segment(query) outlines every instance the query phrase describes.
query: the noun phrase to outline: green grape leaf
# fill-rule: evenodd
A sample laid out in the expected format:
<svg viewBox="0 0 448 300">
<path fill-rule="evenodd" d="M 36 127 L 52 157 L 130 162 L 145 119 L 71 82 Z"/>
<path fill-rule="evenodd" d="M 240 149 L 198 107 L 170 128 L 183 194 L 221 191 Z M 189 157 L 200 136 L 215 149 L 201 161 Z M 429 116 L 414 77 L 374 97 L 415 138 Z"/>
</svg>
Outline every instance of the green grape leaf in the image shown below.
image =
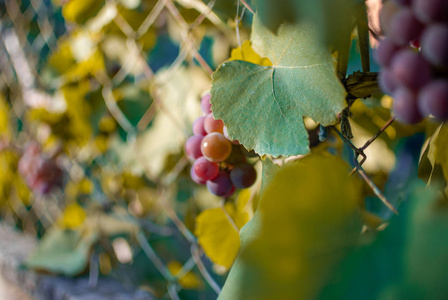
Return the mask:
<svg viewBox="0 0 448 300">
<path fill-rule="evenodd" d="M 448 184 L 447 186 L 448 178 L 448 126 L 446 123 L 442 123 L 434 132 L 422 150 L 422 153 L 419 165 L 419 177 L 422 178 L 430 185 L 435 181 L 437 185 L 443 183 L 445 186 L 445 193 L 448 193 Z"/>
<path fill-rule="evenodd" d="M 357 244 L 361 230 L 361 216 L 359 206 L 361 187 L 360 181 L 353 177 L 347 177 L 350 168 L 340 159 L 332 156 L 313 154 L 274 170 L 272 176 L 262 175 L 268 180 L 262 193 L 258 208 L 253 218 L 241 230 L 241 248 L 240 253 L 230 272 L 219 299 L 313 299 L 329 278 L 333 275 L 340 260 Z M 274 169 L 268 164 L 268 173 Z"/>
<path fill-rule="evenodd" d="M 79 274 L 86 269 L 89 261 L 90 253 L 92 246 L 98 240 L 98 235 L 93 231 L 82 234 L 79 230 L 66 230 L 55 227 L 48 231 L 40 242 L 36 250 L 25 262 L 25 266 L 39 270 L 45 270 L 54 273 L 69 276 L 74 276 Z"/>
<path fill-rule="evenodd" d="M 407 202 L 401 207 L 400 215 L 393 218 L 390 225 L 384 230 L 374 235 L 365 235 L 361 247 L 347 256 L 339 268 L 338 276 L 334 276 L 325 286 L 316 299 L 324 300 L 329 299 L 363 299 L 367 300 L 388 299 L 445 299 L 448 294 L 446 267 L 448 263 L 448 258 L 446 250 L 448 246 L 448 237 L 446 233 L 448 229 L 448 206 L 445 200 L 437 199 L 434 189 L 425 189 L 422 181 L 415 181 L 409 184 Z"/>
<path fill-rule="evenodd" d="M 309 153 L 308 135 L 302 117 L 307 116 L 326 126 L 337 123 L 337 115 L 345 106 L 345 90 L 336 75 L 330 53 L 316 38 L 315 31 L 311 25 L 302 23 L 298 25 L 281 25 L 276 35 L 261 24 L 256 15 L 253 22 L 252 39 L 253 47 L 262 56 L 267 56 L 274 66 L 262 66 L 243 61 L 230 61 L 223 63 L 213 75 L 211 95 L 212 109 L 215 117 L 223 120 L 232 139 L 238 139 L 247 149 L 253 149 L 259 155 L 286 156 Z"/>
</svg>

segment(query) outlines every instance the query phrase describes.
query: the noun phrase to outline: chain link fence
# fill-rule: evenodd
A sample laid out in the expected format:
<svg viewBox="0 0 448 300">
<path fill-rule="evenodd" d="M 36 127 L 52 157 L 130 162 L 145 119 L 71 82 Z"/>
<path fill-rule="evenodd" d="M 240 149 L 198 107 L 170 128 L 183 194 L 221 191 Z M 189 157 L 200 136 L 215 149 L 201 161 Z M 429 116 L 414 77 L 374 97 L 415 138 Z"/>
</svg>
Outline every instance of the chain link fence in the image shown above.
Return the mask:
<svg viewBox="0 0 448 300">
<path fill-rule="evenodd" d="M 191 123 L 200 113 L 199 98 L 210 86 L 212 73 L 216 65 L 227 58 L 230 51 L 248 31 L 238 24 L 251 15 L 246 9 L 246 3 L 231 8 L 236 17 L 226 19 L 212 11 L 215 1 L 207 3 L 196 0 L 123 1 L 116 0 L 98 1 L 0 0 L 0 87 L 4 122 L 9 126 L 2 137 L 3 155 L 14 155 L 1 160 L 9 163 L 9 178 L 2 178 L 2 221 L 41 236 L 68 214 L 66 208 L 71 202 L 81 203 L 84 208 L 93 203 L 122 222 L 138 225 L 135 234 L 125 239 L 136 257 L 143 254 L 159 274 L 148 286 L 157 295 L 178 299 L 183 289 L 182 279 L 190 272 L 206 284 L 199 293 L 201 299 L 217 297 L 225 277 L 216 274 L 192 232 L 192 217 L 208 205 L 196 201 L 198 190 L 189 178 L 189 161 L 183 150 L 183 144 L 191 133 Z M 66 187 L 44 196 L 28 191 L 13 165 L 21 156 L 4 152 L 8 147 L 18 154 L 29 140 L 37 140 L 51 156 L 62 154 L 59 159 L 66 173 Z M 94 285 L 100 271 L 108 273 L 103 251 L 109 246 L 115 249 L 116 243 L 103 243 L 101 248 L 95 247 L 90 259 L 90 279 Z M 175 241 L 168 250 L 158 239 Z M 170 261 L 182 261 L 177 268 L 169 267 Z M 124 281 L 131 280 L 126 271 L 120 276 Z M 110 250 L 118 257 L 107 259 L 120 261 L 120 255 Z M 137 284 L 145 286 L 145 282 L 137 280 Z"/>
</svg>

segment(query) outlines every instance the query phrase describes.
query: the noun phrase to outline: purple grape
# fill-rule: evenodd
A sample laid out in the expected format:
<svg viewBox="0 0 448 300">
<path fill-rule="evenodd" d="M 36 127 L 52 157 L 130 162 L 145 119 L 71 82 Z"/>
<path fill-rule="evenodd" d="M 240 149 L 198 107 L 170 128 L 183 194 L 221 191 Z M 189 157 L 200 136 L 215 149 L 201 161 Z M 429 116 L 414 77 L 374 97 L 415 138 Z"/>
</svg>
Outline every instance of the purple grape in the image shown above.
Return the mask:
<svg viewBox="0 0 448 300">
<path fill-rule="evenodd" d="M 399 5 L 404 6 L 410 6 L 412 1 L 413 0 L 394 0 L 392 1 Z"/>
<path fill-rule="evenodd" d="M 410 8 L 403 8 L 394 15 L 390 23 L 390 36 L 393 41 L 398 44 L 403 45 L 408 45 L 411 41 L 419 38 L 423 30 L 424 26 L 415 16 L 413 12 Z"/>
<path fill-rule="evenodd" d="M 196 135 L 200 135 L 204 136 L 208 133 L 205 130 L 204 126 L 204 122 L 206 117 L 204 116 L 199 116 L 193 123 L 193 127 L 192 125 L 193 131 L 193 133 Z"/>
<path fill-rule="evenodd" d="M 429 23 L 441 21 L 445 20 L 446 22 L 448 15 L 448 1 L 444 0 L 413 0 L 413 4 L 412 7 L 415 14 L 422 22 Z"/>
<path fill-rule="evenodd" d="M 418 103 L 422 113 L 435 115 L 434 116 L 441 120 L 448 120 L 448 79 L 440 79 L 431 82 L 423 87 L 420 92 L 418 96 Z"/>
<path fill-rule="evenodd" d="M 433 24 L 426 29 L 423 34 L 421 39 L 422 53 L 425 58 L 431 63 L 437 67 L 448 68 L 448 24 Z"/>
<path fill-rule="evenodd" d="M 382 31 L 387 35 L 389 35 L 391 31 L 391 22 L 396 13 L 400 11 L 401 7 L 395 3 L 390 1 L 387 2 L 383 4 L 379 17 Z"/>
<path fill-rule="evenodd" d="M 393 42 L 391 38 L 384 38 L 379 44 L 379 45 L 374 54 L 376 61 L 383 67 L 387 67 L 389 66 L 392 59 L 397 52 L 402 49 L 402 47 Z"/>
<path fill-rule="evenodd" d="M 211 105 L 210 98 L 211 100 L 211 95 L 210 93 L 206 93 L 201 99 L 201 108 L 204 114 L 208 114 L 212 112 L 211 109 Z"/>
<path fill-rule="evenodd" d="M 391 63 L 391 69 L 394 76 L 395 76 L 398 83 L 405 86 L 410 89 L 417 91 L 421 87 L 427 83 L 431 78 L 431 68 L 428 62 L 418 53 L 410 49 L 405 49 L 398 52 L 393 59 Z"/>
<path fill-rule="evenodd" d="M 192 135 L 186 142 L 185 146 L 185 150 L 187 154 L 188 157 L 192 159 L 196 159 L 202 156 L 201 146 L 203 138 L 205 138 L 201 135 Z"/>
<path fill-rule="evenodd" d="M 223 196 L 227 195 L 231 192 L 234 187 L 232 183 L 228 172 L 224 171 L 220 171 L 216 177 L 212 180 L 207 181 L 206 185 L 210 193 L 211 193 L 217 196 Z"/>
<path fill-rule="evenodd" d="M 391 95 L 399 85 L 391 70 L 387 68 L 383 68 L 379 74 L 378 78 L 378 82 L 381 89 L 381 90 L 387 94 Z"/>
<path fill-rule="evenodd" d="M 219 172 L 219 165 L 206 159 L 205 157 L 200 157 L 194 162 L 193 166 L 194 172 L 197 177 L 205 181 L 210 180 L 211 180 L 217 176 Z"/>
<path fill-rule="evenodd" d="M 241 163 L 233 168 L 230 172 L 230 177 L 233 184 L 238 188 L 247 188 L 251 186 L 252 186 L 256 179 L 256 171 L 252 165 L 248 163 Z"/>
<path fill-rule="evenodd" d="M 404 123 L 415 124 L 421 121 L 423 118 L 419 110 L 416 97 L 414 93 L 408 89 L 401 87 L 396 90 L 393 95 L 394 100 L 393 107 L 394 112 L 398 120 Z"/>
<path fill-rule="evenodd" d="M 195 173 L 193 167 L 190 170 L 190 176 L 194 182 L 199 183 L 197 184 L 205 185 L 206 183 L 206 181 L 198 177 Z"/>
<path fill-rule="evenodd" d="M 233 186 L 230 192 L 229 192 L 225 195 L 222 197 L 227 198 L 233 195 L 236 190 L 236 188 L 237 187 Z"/>
</svg>

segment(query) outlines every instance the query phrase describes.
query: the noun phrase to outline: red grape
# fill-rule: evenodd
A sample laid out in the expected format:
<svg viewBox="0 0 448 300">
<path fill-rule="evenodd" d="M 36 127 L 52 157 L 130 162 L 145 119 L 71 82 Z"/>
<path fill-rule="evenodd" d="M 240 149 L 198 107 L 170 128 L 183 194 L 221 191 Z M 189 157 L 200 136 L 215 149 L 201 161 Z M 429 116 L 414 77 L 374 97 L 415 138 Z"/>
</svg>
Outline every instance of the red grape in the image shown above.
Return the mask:
<svg viewBox="0 0 448 300">
<path fill-rule="evenodd" d="M 402 121 L 404 123 L 414 124 L 420 122 L 423 118 L 419 110 L 415 94 L 411 91 L 405 88 L 401 87 L 396 90 L 393 95 L 394 101 L 393 109 L 396 116 L 398 120 Z"/>
<path fill-rule="evenodd" d="M 440 79 L 431 82 L 423 87 L 420 92 L 418 97 L 418 101 L 421 111 L 427 114 L 432 114 L 437 118 L 443 120 L 448 120 L 448 80 L 444 79 Z"/>
<path fill-rule="evenodd" d="M 392 59 L 396 52 L 403 48 L 402 47 L 393 42 L 390 38 L 385 38 L 380 42 L 378 47 L 375 52 L 375 58 L 378 63 L 382 66 L 384 67 L 388 67 L 389 66 Z"/>
<path fill-rule="evenodd" d="M 423 22 L 427 23 L 436 22 L 440 21 L 447 20 L 448 10 L 448 1 L 444 0 L 413 0 L 413 5 L 412 7 L 414 11 L 416 16 Z"/>
<path fill-rule="evenodd" d="M 389 34 L 391 30 L 391 22 L 395 14 L 401 10 L 401 7 L 393 2 L 389 1 L 385 3 L 384 3 L 379 16 L 381 28 L 384 33 Z"/>
<path fill-rule="evenodd" d="M 448 24 L 433 24 L 426 29 L 423 34 L 421 39 L 422 51 L 423 56 L 431 63 L 437 67 L 448 68 Z"/>
<path fill-rule="evenodd" d="M 190 176 L 193 180 L 195 182 L 199 184 L 204 185 L 206 184 L 206 181 L 198 177 L 195 173 L 193 167 L 190 170 Z"/>
<path fill-rule="evenodd" d="M 196 159 L 202 156 L 203 155 L 201 151 L 201 145 L 204 137 L 201 135 L 193 135 L 186 141 L 185 148 L 188 157 L 192 159 Z"/>
<path fill-rule="evenodd" d="M 218 175 L 219 171 L 219 165 L 206 159 L 205 157 L 200 157 L 194 162 L 193 166 L 194 172 L 197 176 L 199 178 L 205 181 L 210 180 L 214 178 Z"/>
<path fill-rule="evenodd" d="M 207 185 L 208 190 L 213 194 L 217 196 L 223 196 L 227 195 L 231 192 L 234 187 L 230 179 L 228 172 L 224 171 L 220 171 L 216 177 L 212 180 L 207 181 L 206 185 Z"/>
<path fill-rule="evenodd" d="M 409 49 L 405 49 L 398 52 L 393 59 L 391 63 L 391 67 L 393 74 L 396 78 L 397 82 L 403 85 L 412 90 L 417 90 L 428 82 L 431 78 L 432 74 L 430 66 L 427 61 L 423 59 L 423 58 L 420 54 Z"/>
<path fill-rule="evenodd" d="M 383 68 L 380 73 L 378 77 L 378 81 L 379 85 L 382 90 L 383 91 L 388 94 L 391 95 L 399 85 L 399 84 L 396 79 L 391 70 L 386 68 Z"/>
<path fill-rule="evenodd" d="M 211 95 L 210 93 L 206 93 L 201 99 L 201 108 L 204 114 L 208 114 L 211 113 L 211 105 L 210 98 L 211 100 Z"/>
<path fill-rule="evenodd" d="M 213 114 L 211 113 L 207 115 L 204 121 L 204 127 L 206 132 L 209 133 L 216 132 L 223 133 L 223 127 L 224 125 L 222 120 L 215 120 Z"/>
<path fill-rule="evenodd" d="M 232 149 L 232 145 L 230 141 L 222 134 L 217 132 L 213 132 L 204 137 L 202 141 L 201 149 L 204 156 L 209 160 L 213 162 L 221 162 L 227 159 L 230 154 Z"/>
<path fill-rule="evenodd" d="M 230 177 L 233 184 L 238 188 L 247 188 L 251 186 L 252 186 L 256 179 L 256 171 L 252 165 L 248 163 L 241 163 L 233 168 L 230 172 Z"/>
<path fill-rule="evenodd" d="M 413 40 L 418 39 L 424 27 L 420 22 L 414 15 L 413 11 L 409 8 L 403 8 L 394 15 L 390 23 L 390 36 L 394 42 L 398 44 L 405 45 L 409 44 Z"/>
<path fill-rule="evenodd" d="M 193 126 L 193 133 L 196 135 L 200 135 L 204 136 L 208 133 L 205 130 L 204 126 L 204 122 L 206 117 L 204 116 L 199 116 L 194 122 L 192 128 Z"/>
</svg>

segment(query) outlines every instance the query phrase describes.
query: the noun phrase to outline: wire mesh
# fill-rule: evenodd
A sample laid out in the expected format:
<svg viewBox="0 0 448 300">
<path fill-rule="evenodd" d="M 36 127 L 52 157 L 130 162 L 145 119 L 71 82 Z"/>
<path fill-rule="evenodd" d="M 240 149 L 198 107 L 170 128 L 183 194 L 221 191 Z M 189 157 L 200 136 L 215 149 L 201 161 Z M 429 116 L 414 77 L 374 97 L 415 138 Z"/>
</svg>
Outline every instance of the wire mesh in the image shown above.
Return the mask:
<svg viewBox="0 0 448 300">
<path fill-rule="evenodd" d="M 173 299 L 178 299 L 181 288 L 179 279 L 196 267 L 211 289 L 218 295 L 221 288 L 210 270 L 211 264 L 204 259 L 204 254 L 175 203 L 176 183 L 190 162 L 182 150 L 184 142 L 190 134 L 188 126 L 192 119 L 179 120 L 165 103 L 166 88 L 157 76 L 159 70 L 163 67 L 166 78 L 170 79 L 182 72 L 195 72 L 209 81 L 214 67 L 210 65 L 210 59 L 204 57 L 202 49 L 206 37 L 202 23 L 212 24 L 207 27 L 217 35 L 232 36 L 236 33 L 211 10 L 216 2 L 162 0 L 156 1 L 127 1 L 109 0 L 104 2 L 96 14 L 95 21 L 79 25 L 64 21 L 63 10 L 69 1 L 33 0 L 8 0 L 0 2 L 0 90 L 9 106 L 8 119 L 14 123 L 16 146 L 20 148 L 29 140 L 41 139 L 49 134 L 44 129 L 36 130 L 27 118 L 30 110 L 44 109 L 58 113 L 61 109 L 60 89 L 74 84 L 74 89 L 81 89 L 79 82 L 85 74 L 76 74 L 49 77 L 45 65 L 54 53 L 60 52 L 67 35 L 79 35 L 78 56 L 82 55 L 86 41 L 95 42 L 100 58 L 104 60 L 105 68 L 92 71 L 86 76 L 91 89 L 97 89 L 103 99 L 107 112 L 119 126 L 118 130 L 130 149 L 127 153 L 143 166 L 144 177 L 155 185 L 156 211 L 146 217 L 138 218 L 128 213 L 128 222 L 137 222 L 139 227 L 134 244 L 140 247 L 165 280 L 167 295 Z M 27 203 L 9 193 L 5 193 L 7 208 L 1 210 L 3 222 L 13 223 L 25 230 L 41 235 L 57 222 L 64 210 L 67 190 L 59 190 L 46 197 L 31 193 Z M 166 122 L 170 122 L 179 131 L 177 149 L 173 154 L 170 171 L 157 173 L 147 169 L 140 148 L 139 139 L 162 113 Z M 108 159 L 92 159 L 99 170 L 93 171 L 85 162 L 82 151 L 77 151 L 75 155 L 66 157 L 63 164 L 69 176 L 68 181 L 88 177 L 93 183 L 93 194 L 96 201 L 104 207 L 121 206 L 116 196 L 124 198 L 104 189 L 100 175 L 123 172 L 119 167 L 127 165 L 117 157 L 113 165 L 108 163 Z M 148 233 L 178 239 L 184 239 L 190 245 L 181 270 L 174 275 L 167 267 L 167 262 L 174 258 L 160 256 L 148 238 Z M 139 118 L 130 120 L 121 106 L 117 88 L 124 84 L 142 86 L 143 97 L 151 100 L 149 105 L 139 110 Z M 174 27 L 177 31 L 178 53 L 170 53 L 172 60 L 165 64 L 151 60 L 151 51 L 156 51 L 161 36 Z M 114 37 L 124 41 L 126 55 L 125 59 L 112 59 L 105 54 L 106 42 L 114 49 L 113 39 L 106 41 L 104 34 L 108 30 L 115 33 Z M 167 225 L 158 225 L 156 221 L 159 217 L 157 211 L 169 218 Z M 243 13 L 235 21 L 240 22 L 245 10 L 238 7 L 237 14 Z M 97 3 L 103 1 L 86 1 L 85 3 Z M 161 52 L 173 50 L 164 49 L 162 44 Z M 149 47 L 144 43 L 156 43 Z M 80 64 L 83 59 L 75 57 Z M 189 22 L 183 15 L 189 15 Z M 175 233 L 174 228 L 182 235 Z M 90 40 L 84 37 L 90 35 Z"/>
</svg>

